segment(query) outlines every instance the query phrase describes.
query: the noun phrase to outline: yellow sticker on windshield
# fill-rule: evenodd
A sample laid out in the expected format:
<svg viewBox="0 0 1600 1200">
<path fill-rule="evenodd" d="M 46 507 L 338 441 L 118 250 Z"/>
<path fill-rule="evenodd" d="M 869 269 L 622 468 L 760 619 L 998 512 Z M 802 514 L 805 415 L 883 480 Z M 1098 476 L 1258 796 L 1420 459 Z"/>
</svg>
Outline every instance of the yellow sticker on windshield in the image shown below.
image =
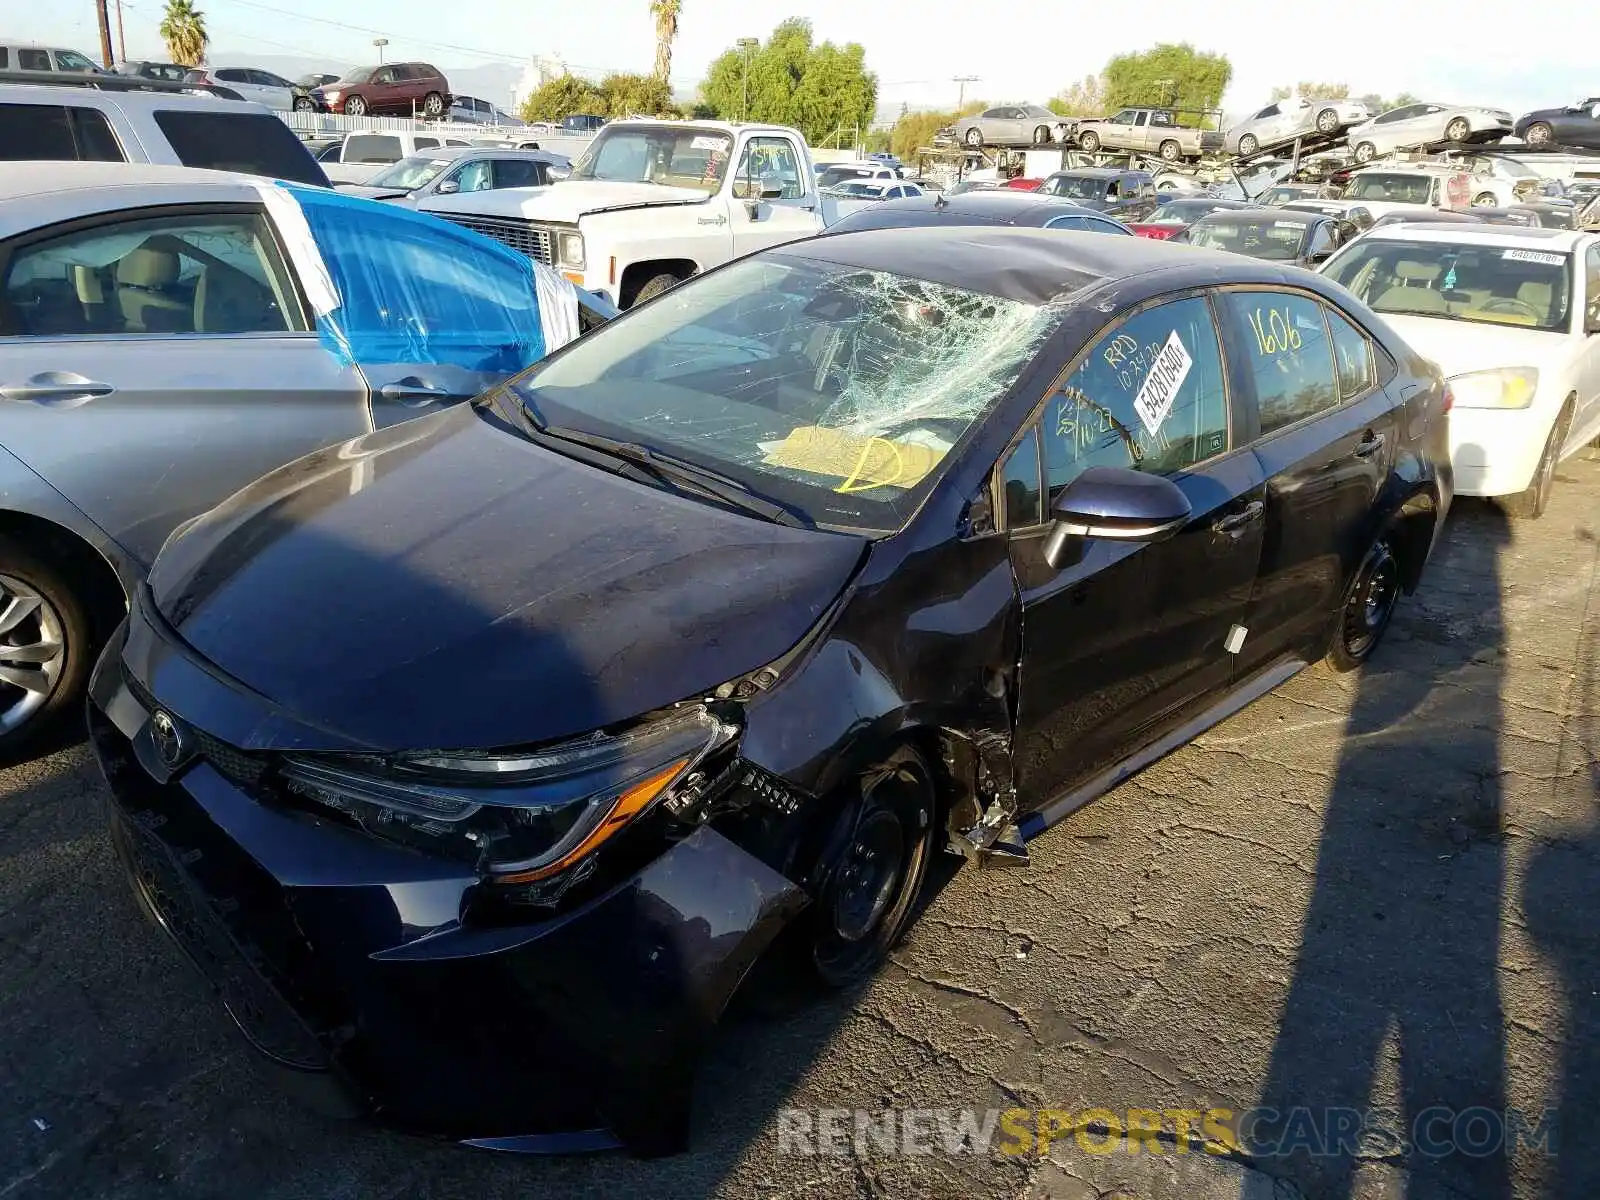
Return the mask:
<svg viewBox="0 0 1600 1200">
<path fill-rule="evenodd" d="M 783 441 L 767 449 L 764 460 L 767 464 L 823 475 L 839 476 L 843 481 L 835 490 L 841 493 L 864 491 L 880 486 L 913 487 L 931 472 L 943 456 L 944 451 L 925 445 L 819 427 L 796 427 Z"/>
</svg>

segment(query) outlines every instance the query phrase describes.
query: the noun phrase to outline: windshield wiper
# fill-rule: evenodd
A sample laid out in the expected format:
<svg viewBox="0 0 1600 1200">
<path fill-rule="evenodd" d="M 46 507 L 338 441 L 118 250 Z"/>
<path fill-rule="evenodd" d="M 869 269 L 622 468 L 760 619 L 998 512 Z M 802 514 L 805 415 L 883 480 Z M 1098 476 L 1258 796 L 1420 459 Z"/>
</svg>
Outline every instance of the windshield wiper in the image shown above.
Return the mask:
<svg viewBox="0 0 1600 1200">
<path fill-rule="evenodd" d="M 791 507 L 756 493 L 741 482 L 713 470 L 639 444 L 574 429 L 552 426 L 528 400 L 523 400 L 516 408 L 528 437 L 540 444 L 569 453 L 576 447 L 620 464 L 624 469 L 615 471 L 639 482 L 655 482 L 681 491 L 684 484 L 713 499 L 771 522 L 795 528 L 815 528 L 814 523 Z M 601 467 L 590 454 L 578 454 L 584 460 Z"/>
</svg>

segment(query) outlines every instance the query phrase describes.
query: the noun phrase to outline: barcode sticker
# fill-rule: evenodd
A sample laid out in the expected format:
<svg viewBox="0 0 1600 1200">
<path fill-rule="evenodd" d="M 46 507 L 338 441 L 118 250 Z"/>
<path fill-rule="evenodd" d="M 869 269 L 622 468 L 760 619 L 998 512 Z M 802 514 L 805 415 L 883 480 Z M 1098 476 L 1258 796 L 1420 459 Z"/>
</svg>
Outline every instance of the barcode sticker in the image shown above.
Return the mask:
<svg viewBox="0 0 1600 1200">
<path fill-rule="evenodd" d="M 1505 250 L 1502 257 L 1506 260 L 1535 263 L 1552 266 L 1559 266 L 1564 264 L 1565 256 L 1560 254 L 1518 249 Z"/>
</svg>

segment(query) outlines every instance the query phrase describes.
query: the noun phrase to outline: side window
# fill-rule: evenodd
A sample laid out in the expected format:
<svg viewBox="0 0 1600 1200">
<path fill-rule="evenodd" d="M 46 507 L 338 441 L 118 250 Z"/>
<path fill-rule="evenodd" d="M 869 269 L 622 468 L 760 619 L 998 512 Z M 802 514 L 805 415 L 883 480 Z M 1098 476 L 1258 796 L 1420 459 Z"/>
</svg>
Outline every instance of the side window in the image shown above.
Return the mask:
<svg viewBox="0 0 1600 1200">
<path fill-rule="evenodd" d="M 1081 217 L 1073 215 L 1054 218 L 1047 222 L 1045 228 L 1079 230 L 1084 228 L 1084 223 Z"/>
<path fill-rule="evenodd" d="M 9 69 L 9 62 L 8 51 L 6 47 L 0 46 L 0 70 Z"/>
<path fill-rule="evenodd" d="M 1600 313 L 1600 242 L 1589 248 L 1586 255 L 1586 303 L 1589 312 Z"/>
<path fill-rule="evenodd" d="M 250 83 L 249 72 L 236 69 L 222 69 L 214 72 L 215 78 L 227 83 Z"/>
<path fill-rule="evenodd" d="M 1133 236 L 1129 230 L 1118 224 L 1111 221 L 1098 218 L 1084 218 L 1082 227 L 1091 232 L 1124 236 Z"/>
<path fill-rule="evenodd" d="M 393 68 L 386 67 L 375 72 L 371 78 L 371 83 L 375 85 L 384 85 L 394 83 L 396 77 Z"/>
<path fill-rule="evenodd" d="M 17 52 L 19 69 L 37 71 L 51 71 L 53 68 L 47 51 L 41 49 L 19 48 Z"/>
<path fill-rule="evenodd" d="M 465 165 L 454 175 L 459 184 L 459 191 L 465 193 L 492 189 L 492 167 L 490 160 L 478 160 Z"/>
<path fill-rule="evenodd" d="M 1138 127 L 1143 127 L 1148 124 L 1150 115 L 1148 112 L 1139 112 L 1136 117 L 1134 123 Z"/>
<path fill-rule="evenodd" d="M 1174 127 L 1175 123 L 1173 114 L 1164 111 L 1153 114 L 1151 120 L 1152 125 L 1164 127 Z"/>
<path fill-rule="evenodd" d="M 47 161 L 123 161 L 124 156 L 105 116 L 97 109 L 76 106 L 0 104 L 0 161 L 42 160 Z"/>
<path fill-rule="evenodd" d="M 1090 466 L 1116 466 L 1163 474 L 1179 471 L 1229 448 L 1228 404 L 1221 355 L 1209 305 L 1199 297 L 1169 302 L 1139 313 L 1100 337 L 1070 376 L 1049 396 L 1041 424 L 1049 502 Z"/>
<path fill-rule="evenodd" d="M 982 119 L 997 119 L 1003 116 L 1004 110 L 996 108 L 984 111 L 982 114 Z"/>
<path fill-rule="evenodd" d="M 525 159 L 502 159 L 493 161 L 493 187 L 500 188 L 542 186 L 545 180 L 541 163 Z"/>
<path fill-rule="evenodd" d="M 1331 223 L 1324 222 L 1318 224 L 1313 228 L 1307 249 L 1307 254 L 1312 257 L 1329 254 L 1336 248 L 1336 241 Z"/>
<path fill-rule="evenodd" d="M 776 175 L 782 181 L 782 199 L 797 199 L 805 195 L 798 158 L 790 139 L 779 137 L 755 137 L 748 142 L 735 176 L 734 195 L 740 198 L 752 198 L 759 194 L 759 183 L 765 176 Z"/>
<path fill-rule="evenodd" d="M 1022 438 L 1004 464 L 1000 479 L 1006 529 L 1011 530 L 1037 525 L 1043 520 L 1038 427 L 1036 423 Z"/>
<path fill-rule="evenodd" d="M 1366 336 L 1334 309 L 1326 308 L 1326 315 L 1332 338 L 1341 400 L 1346 401 L 1360 397 L 1376 386 L 1376 363 L 1374 351 Z"/>
<path fill-rule="evenodd" d="M 398 161 L 401 156 L 401 146 L 399 138 L 393 135 L 361 134 L 347 137 L 343 159 L 344 163 L 388 163 Z"/>
<path fill-rule="evenodd" d="M 4 332 L 25 336 L 102 335 L 161 333 L 231 334 L 293 330 L 292 290 L 263 217 L 253 213 L 166 217 L 96 226 L 25 245 L 11 256 L 3 284 L 7 305 L 17 326 Z"/>
<path fill-rule="evenodd" d="M 304 144 L 279 117 L 264 113 L 182 110 L 156 110 L 153 118 L 184 166 L 233 171 L 327 187 L 326 177 L 312 159 Z"/>
<path fill-rule="evenodd" d="M 1111 180 L 1107 186 L 1105 196 L 1106 200 L 1115 200 L 1121 198 L 1121 182 L 1118 180 Z"/>
<path fill-rule="evenodd" d="M 82 71 L 93 72 L 99 69 L 96 65 L 83 55 L 71 50 L 56 51 L 55 57 L 58 70 L 78 72 Z"/>
<path fill-rule="evenodd" d="M 1145 181 L 1140 184 L 1139 189 L 1139 195 L 1143 198 L 1155 198 L 1157 194 L 1156 188 L 1153 182 L 1149 181 Z"/>
<path fill-rule="evenodd" d="M 1319 304 L 1309 298 L 1282 292 L 1251 291 L 1226 293 L 1223 300 L 1238 343 L 1245 353 L 1244 369 L 1253 377 L 1260 418 L 1260 433 L 1266 435 L 1337 405 L 1333 360 Z"/>
<path fill-rule="evenodd" d="M 439 139 L 434 137 L 419 136 L 414 139 L 414 148 L 417 149 L 437 148 L 440 144 Z"/>
</svg>

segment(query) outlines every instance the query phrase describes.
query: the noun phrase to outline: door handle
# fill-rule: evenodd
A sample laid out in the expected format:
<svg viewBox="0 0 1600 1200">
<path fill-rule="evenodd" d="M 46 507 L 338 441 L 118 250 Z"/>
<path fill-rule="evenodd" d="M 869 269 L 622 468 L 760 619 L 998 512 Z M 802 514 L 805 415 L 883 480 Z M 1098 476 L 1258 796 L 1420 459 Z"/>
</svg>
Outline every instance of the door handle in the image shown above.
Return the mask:
<svg viewBox="0 0 1600 1200">
<path fill-rule="evenodd" d="M 1213 530 L 1220 533 L 1231 533 L 1241 529 L 1260 518 L 1264 512 L 1264 503 L 1258 500 L 1249 502 L 1241 511 L 1220 518 L 1212 524 Z"/>
<path fill-rule="evenodd" d="M 1354 451 L 1354 456 L 1361 459 L 1369 458 L 1384 447 L 1386 440 L 1383 434 L 1369 432 L 1365 438 L 1360 442 Z"/>
<path fill-rule="evenodd" d="M 36 375 L 21 384 L 0 385 L 0 398 L 18 402 L 30 402 L 46 406 L 62 404 L 71 401 L 84 401 L 114 392 L 112 385 L 94 381 L 70 372 L 51 371 Z"/>
<path fill-rule="evenodd" d="M 382 399 L 410 406 L 419 407 L 433 401 L 448 399 L 452 394 L 447 389 L 426 384 L 413 378 L 383 385 L 378 392 Z"/>
</svg>

